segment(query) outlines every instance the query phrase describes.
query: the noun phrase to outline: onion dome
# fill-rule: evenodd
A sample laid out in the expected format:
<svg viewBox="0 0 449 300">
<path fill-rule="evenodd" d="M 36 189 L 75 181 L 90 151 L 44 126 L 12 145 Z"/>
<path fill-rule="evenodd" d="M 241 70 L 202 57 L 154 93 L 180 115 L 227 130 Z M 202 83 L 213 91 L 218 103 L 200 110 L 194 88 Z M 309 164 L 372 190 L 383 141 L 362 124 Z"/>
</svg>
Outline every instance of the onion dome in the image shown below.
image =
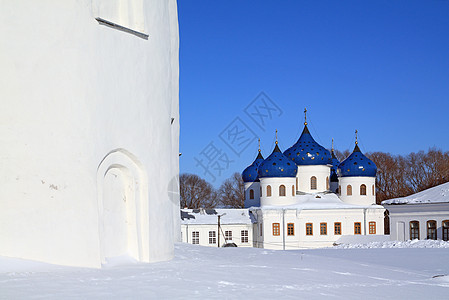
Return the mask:
<svg viewBox="0 0 449 300">
<path fill-rule="evenodd" d="M 356 141 L 356 145 L 354 149 L 352 154 L 341 163 L 338 167 L 338 172 L 341 177 L 354 177 L 358 176 L 371 177 L 376 177 L 377 168 L 373 161 L 367 158 L 360 150 Z"/>
<path fill-rule="evenodd" d="M 332 146 L 331 153 L 331 161 L 332 165 L 330 175 L 330 182 L 338 182 L 338 179 L 337 170 L 340 163 L 340 162 L 336 157 L 334 153 L 333 145 Z M 332 145 L 333 143 L 333 141 L 332 139 Z"/>
<path fill-rule="evenodd" d="M 293 161 L 298 165 L 326 165 L 331 164 L 331 155 L 329 151 L 320 145 L 314 140 L 309 131 L 305 121 L 305 126 L 301 135 L 297 142 L 283 153 L 289 159 Z"/>
<path fill-rule="evenodd" d="M 281 151 L 278 146 L 277 141 L 275 147 L 271 155 L 266 158 L 259 166 L 258 171 L 259 178 L 270 177 L 296 177 L 297 169 L 296 164 L 288 159 Z"/>
<path fill-rule="evenodd" d="M 242 178 L 244 182 L 257 182 L 259 181 L 258 174 L 258 168 L 260 164 L 264 161 L 264 159 L 259 148 L 259 152 L 258 155 L 252 164 L 245 169 L 242 173 Z"/>
</svg>

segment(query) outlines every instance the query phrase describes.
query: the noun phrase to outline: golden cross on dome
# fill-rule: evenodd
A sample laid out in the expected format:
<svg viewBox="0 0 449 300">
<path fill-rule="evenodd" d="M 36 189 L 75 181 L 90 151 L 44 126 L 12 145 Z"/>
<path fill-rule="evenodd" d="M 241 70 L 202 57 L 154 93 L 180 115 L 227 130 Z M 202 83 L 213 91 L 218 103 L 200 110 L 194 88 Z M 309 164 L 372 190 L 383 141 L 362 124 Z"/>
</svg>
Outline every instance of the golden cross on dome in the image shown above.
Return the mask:
<svg viewBox="0 0 449 300">
<path fill-rule="evenodd" d="M 332 137 L 332 145 L 331 150 L 334 151 L 334 140 Z"/>
<path fill-rule="evenodd" d="M 356 129 L 355 131 L 355 140 L 356 138 L 355 144 L 358 144 L 358 137 L 357 134 L 358 136 L 358 132 Z"/>
<path fill-rule="evenodd" d="M 307 122 L 307 108 L 304 109 L 305 120 L 304 125 L 305 125 L 309 124 Z"/>
<path fill-rule="evenodd" d="M 260 143 L 260 137 L 258 140 L 258 152 L 261 152 Z"/>
<path fill-rule="evenodd" d="M 278 138 L 277 133 L 278 135 L 278 131 L 276 128 L 275 135 L 276 139 L 275 143 L 277 146 L 278 142 Z"/>
</svg>

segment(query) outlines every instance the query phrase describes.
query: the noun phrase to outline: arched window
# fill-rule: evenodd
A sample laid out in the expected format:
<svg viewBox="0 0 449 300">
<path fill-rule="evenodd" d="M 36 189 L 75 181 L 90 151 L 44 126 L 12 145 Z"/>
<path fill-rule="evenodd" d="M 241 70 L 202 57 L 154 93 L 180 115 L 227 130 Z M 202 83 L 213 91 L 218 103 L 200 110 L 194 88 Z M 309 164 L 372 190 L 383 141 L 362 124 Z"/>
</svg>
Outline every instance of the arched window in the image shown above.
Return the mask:
<svg viewBox="0 0 449 300">
<path fill-rule="evenodd" d="M 432 220 L 428 220 L 430 221 L 427 221 L 427 239 L 436 240 L 437 238 L 437 234 L 436 221 Z"/>
<path fill-rule="evenodd" d="M 347 196 L 351 196 L 352 194 L 352 187 L 353 186 L 349 185 L 347 187 Z"/>
<path fill-rule="evenodd" d="M 341 192 L 341 186 L 339 185 L 337 190 L 337 194 L 339 194 L 340 196 Z"/>
<path fill-rule="evenodd" d="M 267 197 L 271 197 L 272 192 L 271 191 L 271 187 L 269 184 L 267 187 Z"/>
<path fill-rule="evenodd" d="M 252 189 L 250 189 L 249 193 L 249 197 L 250 199 L 254 199 L 254 190 Z"/>
<path fill-rule="evenodd" d="M 411 221 L 410 224 L 410 238 L 411 240 L 415 239 L 419 239 L 419 221 Z"/>
<path fill-rule="evenodd" d="M 279 188 L 279 196 L 286 196 L 286 190 L 285 185 L 280 185 Z"/>
<path fill-rule="evenodd" d="M 299 181 L 297 176 L 296 178 L 296 190 L 298 190 L 299 185 Z"/>
<path fill-rule="evenodd" d="M 260 196 L 262 196 L 262 187 L 260 185 Z"/>
<path fill-rule="evenodd" d="M 449 220 L 446 220 L 442 222 L 442 237 L 443 241 L 449 241 Z"/>
<path fill-rule="evenodd" d="M 330 189 L 329 184 L 329 177 L 326 177 L 326 190 L 329 190 Z"/>
<path fill-rule="evenodd" d="M 375 187 L 373 183 L 372 188 L 372 194 L 374 197 L 375 193 Z"/>
<path fill-rule="evenodd" d="M 364 195 L 368 194 L 366 192 L 366 185 L 364 184 L 363 183 L 360 187 L 360 195 Z"/>
<path fill-rule="evenodd" d="M 317 188 L 317 178 L 314 176 L 313 175 L 310 179 L 310 182 L 311 190 L 316 190 Z"/>
<path fill-rule="evenodd" d="M 292 196 L 295 196 L 295 187 L 296 186 L 292 185 Z"/>
</svg>

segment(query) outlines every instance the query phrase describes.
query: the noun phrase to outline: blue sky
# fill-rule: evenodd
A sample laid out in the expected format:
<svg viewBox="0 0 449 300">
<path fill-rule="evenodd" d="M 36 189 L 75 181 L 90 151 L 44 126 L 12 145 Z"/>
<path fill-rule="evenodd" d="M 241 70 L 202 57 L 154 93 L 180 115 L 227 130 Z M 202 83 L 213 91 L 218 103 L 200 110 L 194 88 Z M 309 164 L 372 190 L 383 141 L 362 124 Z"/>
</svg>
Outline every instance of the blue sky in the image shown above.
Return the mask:
<svg viewBox="0 0 449 300">
<path fill-rule="evenodd" d="M 234 172 L 240 172 L 253 161 L 257 153 L 257 137 L 261 139 L 262 154 L 267 157 L 273 149 L 277 128 L 280 148 L 284 151 L 295 143 L 303 129 L 304 115 L 303 110 L 307 106 L 309 128 L 316 141 L 330 149 L 332 137 L 337 150 L 353 149 L 355 128 L 359 131 L 359 143 L 363 152 L 381 151 L 396 154 L 406 154 L 435 147 L 449 151 L 449 0 L 361 1 L 234 1 L 178 0 L 180 38 L 180 112 L 181 116 L 180 161 L 180 172 L 196 173 L 217 186 Z"/>
</svg>

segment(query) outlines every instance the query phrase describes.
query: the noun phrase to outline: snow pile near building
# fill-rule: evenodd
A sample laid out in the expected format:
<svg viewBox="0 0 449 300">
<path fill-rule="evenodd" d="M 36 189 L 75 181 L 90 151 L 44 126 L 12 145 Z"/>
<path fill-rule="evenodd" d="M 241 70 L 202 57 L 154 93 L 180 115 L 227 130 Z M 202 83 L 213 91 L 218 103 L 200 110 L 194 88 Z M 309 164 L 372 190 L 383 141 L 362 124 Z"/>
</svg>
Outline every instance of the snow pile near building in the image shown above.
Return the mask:
<svg viewBox="0 0 449 300">
<path fill-rule="evenodd" d="M 449 202 L 449 182 L 428 189 L 412 195 L 405 197 L 386 200 L 381 203 L 383 205 L 408 204 L 415 204 L 438 203 L 444 203 Z"/>
<path fill-rule="evenodd" d="M 440 240 L 422 240 L 414 239 L 416 240 L 400 241 L 392 241 L 374 242 L 359 244 L 342 244 L 334 246 L 333 248 L 338 249 L 357 249 L 380 248 L 449 248 L 449 242 Z"/>
</svg>

